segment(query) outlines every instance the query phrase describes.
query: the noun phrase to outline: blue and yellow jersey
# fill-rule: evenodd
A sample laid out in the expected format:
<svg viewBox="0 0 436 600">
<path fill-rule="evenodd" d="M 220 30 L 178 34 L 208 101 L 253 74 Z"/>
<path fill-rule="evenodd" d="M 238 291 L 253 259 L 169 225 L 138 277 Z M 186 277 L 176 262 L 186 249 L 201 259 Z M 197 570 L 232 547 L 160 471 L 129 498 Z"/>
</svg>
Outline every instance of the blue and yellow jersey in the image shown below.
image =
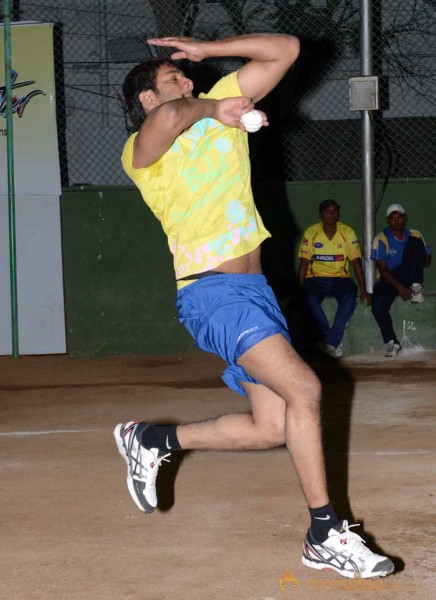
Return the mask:
<svg viewBox="0 0 436 600">
<path fill-rule="evenodd" d="M 337 222 L 335 236 L 330 240 L 325 234 L 322 223 L 318 223 L 307 228 L 304 232 L 301 242 L 298 254 L 299 258 L 303 258 L 310 261 L 309 267 L 307 271 L 306 278 L 317 277 L 350 277 L 349 262 L 357 258 L 361 258 L 361 253 L 359 243 L 356 235 L 353 229 L 341 222 Z"/>
<path fill-rule="evenodd" d="M 168 239 L 169 247 L 173 255 L 176 279 L 215 268 L 227 260 L 245 255 L 259 246 L 269 235 L 255 207 L 251 189 L 247 134 L 236 128 L 230 128 L 211 118 L 203 118 L 177 137 L 170 149 L 154 164 L 146 168 L 135 169 L 132 164 L 134 133 L 126 142 L 122 156 L 122 164 L 127 174 L 138 187 L 144 200 L 160 221 Z M 215 98 L 236 97 L 242 95 L 237 80 L 237 71 L 218 81 L 207 94 L 201 94 L 199 98 Z M 189 283 L 183 281 L 179 287 Z"/>
<path fill-rule="evenodd" d="M 431 248 L 426 243 L 421 233 L 417 230 L 406 228 L 404 230 L 404 239 L 400 240 L 393 235 L 388 225 L 383 231 L 376 235 L 373 241 L 371 253 L 371 259 L 375 261 L 382 260 L 386 262 L 388 271 L 392 270 L 399 266 L 402 262 L 405 245 L 410 237 L 415 237 L 422 240 L 426 250 L 427 254 L 431 254 Z"/>
</svg>

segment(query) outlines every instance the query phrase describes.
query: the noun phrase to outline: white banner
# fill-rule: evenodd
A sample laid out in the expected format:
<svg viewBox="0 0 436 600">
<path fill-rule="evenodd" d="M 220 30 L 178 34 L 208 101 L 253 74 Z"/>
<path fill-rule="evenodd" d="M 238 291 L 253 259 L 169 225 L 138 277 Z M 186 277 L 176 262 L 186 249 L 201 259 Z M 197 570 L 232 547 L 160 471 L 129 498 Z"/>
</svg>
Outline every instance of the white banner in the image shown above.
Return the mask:
<svg viewBox="0 0 436 600">
<path fill-rule="evenodd" d="M 15 190 L 17 195 L 46 195 L 59 196 L 61 192 L 56 117 L 53 40 L 53 25 L 42 23 L 14 23 L 11 28 L 12 82 L 13 110 L 14 166 Z M 7 194 L 7 166 L 6 141 L 7 137 L 5 87 L 4 52 L 4 27 L 0 25 L 0 195 Z"/>
<path fill-rule="evenodd" d="M 61 240 L 60 206 L 59 197 L 61 193 L 56 123 L 53 47 L 53 24 L 24 23 L 12 25 L 12 68 L 14 163 L 15 185 L 15 214 L 19 354 L 64 353 L 66 349 Z M 6 141 L 7 137 L 5 111 L 4 27 L 0 27 L 0 282 L 0 355 L 12 353 L 12 338 L 8 214 Z"/>
</svg>

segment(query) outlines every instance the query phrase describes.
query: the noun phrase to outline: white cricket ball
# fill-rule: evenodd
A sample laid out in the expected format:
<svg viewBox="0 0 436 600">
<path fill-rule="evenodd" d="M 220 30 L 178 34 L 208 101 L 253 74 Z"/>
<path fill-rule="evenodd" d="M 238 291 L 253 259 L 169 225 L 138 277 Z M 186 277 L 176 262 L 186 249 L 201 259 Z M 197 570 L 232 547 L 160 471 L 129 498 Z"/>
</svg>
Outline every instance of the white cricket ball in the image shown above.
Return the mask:
<svg viewBox="0 0 436 600">
<path fill-rule="evenodd" d="M 243 114 L 240 120 L 244 127 L 247 132 L 255 132 L 259 130 L 262 126 L 263 121 L 263 117 L 261 113 L 257 110 L 253 110 Z"/>
</svg>

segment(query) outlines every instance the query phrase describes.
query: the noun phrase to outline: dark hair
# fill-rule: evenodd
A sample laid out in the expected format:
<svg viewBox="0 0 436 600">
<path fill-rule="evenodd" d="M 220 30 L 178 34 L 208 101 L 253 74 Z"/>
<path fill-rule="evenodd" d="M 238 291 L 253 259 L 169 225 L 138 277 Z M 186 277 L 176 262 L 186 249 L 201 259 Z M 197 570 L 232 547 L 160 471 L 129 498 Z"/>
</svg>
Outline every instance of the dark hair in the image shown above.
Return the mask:
<svg viewBox="0 0 436 600">
<path fill-rule="evenodd" d="M 124 100 L 124 109 L 127 113 L 132 125 L 131 132 L 138 131 L 146 117 L 144 110 L 139 100 L 139 95 L 142 91 L 151 90 L 156 93 L 157 91 L 156 82 L 157 74 L 160 68 L 165 65 L 170 66 L 176 66 L 175 62 L 167 58 L 155 58 L 139 64 L 132 69 L 125 78 L 122 89 Z"/>
<path fill-rule="evenodd" d="M 319 205 L 319 211 L 320 213 L 326 208 L 331 205 L 334 205 L 338 210 L 341 208 L 339 204 L 336 200 L 332 199 L 327 199 L 322 201 L 321 201 Z"/>
</svg>

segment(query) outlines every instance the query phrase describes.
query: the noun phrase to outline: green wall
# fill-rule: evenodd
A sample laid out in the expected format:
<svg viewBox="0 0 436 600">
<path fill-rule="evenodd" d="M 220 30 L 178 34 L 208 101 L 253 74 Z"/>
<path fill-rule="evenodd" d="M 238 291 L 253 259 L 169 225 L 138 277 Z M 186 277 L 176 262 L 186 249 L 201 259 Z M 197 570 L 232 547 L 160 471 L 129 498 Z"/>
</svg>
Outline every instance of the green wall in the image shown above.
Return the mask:
<svg viewBox="0 0 436 600">
<path fill-rule="evenodd" d="M 144 204 L 137 192 L 129 189 L 94 190 L 65 190 L 61 200 L 62 217 L 67 343 L 68 353 L 73 356 L 90 356 L 102 354 L 152 353 L 173 354 L 186 352 L 193 349 L 190 337 L 177 322 L 174 306 L 176 291 L 169 250 L 159 224 Z"/>
<path fill-rule="evenodd" d="M 193 342 L 177 320 L 174 304 L 176 293 L 171 257 L 160 225 L 133 188 L 82 188 L 64 190 L 61 203 L 63 240 L 64 274 L 68 353 L 73 356 L 88 356 L 108 354 L 181 354 L 195 350 Z M 296 250 L 302 230 L 318 219 L 318 202 L 328 197 L 335 198 L 341 205 L 341 220 L 353 226 L 360 236 L 362 231 L 361 182 L 302 182 L 255 184 L 255 195 L 262 217 L 274 236 L 263 245 L 264 269 L 284 308 L 289 314 L 291 330 L 294 312 L 292 298 L 295 292 Z M 436 180 L 393 180 L 389 184 L 377 216 L 377 231 L 384 226 L 384 216 L 388 203 L 401 202 L 409 213 L 409 225 L 422 231 L 432 248 L 436 245 L 436 222 L 433 218 L 432 205 L 436 204 Z M 367 307 L 359 307 L 346 334 L 345 344 L 353 353 L 366 352 L 371 347 L 379 348 L 380 340 Z M 435 304 L 429 297 L 410 322 L 425 322 L 427 346 L 434 340 Z M 426 292 L 436 293 L 436 265 L 426 271 Z"/>
<path fill-rule="evenodd" d="M 322 199 L 335 198 L 341 206 L 341 220 L 354 228 L 361 240 L 363 233 L 361 186 L 360 181 L 342 181 L 340 182 L 296 182 L 281 184 L 257 184 L 255 188 L 257 201 L 263 217 L 273 235 L 272 244 L 296 253 L 302 232 L 308 225 L 319 221 L 318 204 Z M 436 180 L 394 180 L 389 183 L 376 215 L 376 232 L 382 230 L 386 225 L 385 217 L 387 207 L 393 203 L 401 203 L 408 213 L 408 226 L 420 230 L 433 250 L 436 244 L 436 221 L 433 217 L 433 207 L 436 207 Z M 426 290 L 436 292 L 436 265 L 426 271 Z M 376 188 L 376 196 L 378 197 L 382 184 L 377 181 Z M 280 260 L 280 253 L 274 252 L 276 260 Z M 294 265 L 299 261 L 294 258 Z"/>
</svg>

